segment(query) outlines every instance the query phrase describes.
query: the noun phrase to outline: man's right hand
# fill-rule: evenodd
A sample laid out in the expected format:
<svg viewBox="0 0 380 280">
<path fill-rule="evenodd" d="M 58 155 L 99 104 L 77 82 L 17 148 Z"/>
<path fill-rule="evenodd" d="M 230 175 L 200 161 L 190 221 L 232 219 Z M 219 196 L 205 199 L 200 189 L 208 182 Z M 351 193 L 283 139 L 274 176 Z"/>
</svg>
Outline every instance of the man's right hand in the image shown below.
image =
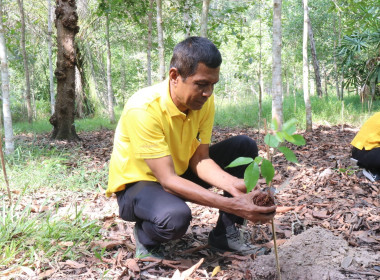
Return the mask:
<svg viewBox="0 0 380 280">
<path fill-rule="evenodd" d="M 275 216 L 276 212 L 277 205 L 266 207 L 268 206 L 258 206 L 253 203 L 253 198 L 261 193 L 267 194 L 266 192 L 258 191 L 253 191 L 249 193 L 236 197 L 230 198 L 234 200 L 234 205 L 236 205 L 236 210 L 233 214 L 237 215 L 254 223 L 259 223 L 257 222 L 265 223 L 270 221 Z"/>
</svg>

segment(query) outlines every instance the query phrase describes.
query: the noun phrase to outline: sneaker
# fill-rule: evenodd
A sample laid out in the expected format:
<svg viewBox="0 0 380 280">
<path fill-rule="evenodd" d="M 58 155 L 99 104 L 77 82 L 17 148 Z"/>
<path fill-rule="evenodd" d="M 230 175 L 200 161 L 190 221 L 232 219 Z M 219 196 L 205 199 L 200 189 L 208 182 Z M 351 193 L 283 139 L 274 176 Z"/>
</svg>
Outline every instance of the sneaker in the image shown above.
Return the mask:
<svg viewBox="0 0 380 280">
<path fill-rule="evenodd" d="M 134 235 L 136 249 L 135 250 L 135 258 L 137 258 L 143 260 L 146 258 L 164 259 L 164 257 L 160 251 L 159 249 L 159 245 L 157 246 L 146 246 L 141 243 L 140 242 L 138 238 L 137 231 L 137 227 L 136 224 L 133 230 L 133 237 Z"/>
<path fill-rule="evenodd" d="M 254 254 L 259 255 L 268 254 L 271 250 L 266 248 L 255 246 L 246 242 L 243 236 L 238 228 L 234 225 L 233 225 L 226 228 L 226 233 L 221 235 L 215 235 L 214 229 L 211 231 L 208 238 L 208 242 L 210 246 L 218 250 L 225 251 L 229 251 L 238 252 L 246 254 Z"/>
<path fill-rule="evenodd" d="M 371 182 L 379 181 L 380 179 L 380 175 L 376 173 L 372 173 L 372 172 L 366 169 L 363 169 L 363 175 L 368 178 Z"/>
</svg>

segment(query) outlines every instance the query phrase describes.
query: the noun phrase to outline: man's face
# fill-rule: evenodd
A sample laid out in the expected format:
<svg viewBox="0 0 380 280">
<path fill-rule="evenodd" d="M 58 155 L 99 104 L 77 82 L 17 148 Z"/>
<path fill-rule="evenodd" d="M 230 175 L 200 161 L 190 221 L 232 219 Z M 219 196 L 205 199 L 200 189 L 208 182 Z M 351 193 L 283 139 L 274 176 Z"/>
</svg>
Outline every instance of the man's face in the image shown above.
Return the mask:
<svg viewBox="0 0 380 280">
<path fill-rule="evenodd" d="M 174 103 L 180 111 L 185 112 L 188 110 L 200 110 L 209 97 L 212 95 L 214 86 L 219 80 L 219 75 L 220 67 L 216 68 L 208 68 L 204 63 L 199 63 L 197 67 L 196 72 L 194 75 L 187 77 L 184 82 L 183 79 L 179 74 L 176 68 L 171 68 L 169 72 L 170 86 L 170 92 L 172 99 Z"/>
</svg>

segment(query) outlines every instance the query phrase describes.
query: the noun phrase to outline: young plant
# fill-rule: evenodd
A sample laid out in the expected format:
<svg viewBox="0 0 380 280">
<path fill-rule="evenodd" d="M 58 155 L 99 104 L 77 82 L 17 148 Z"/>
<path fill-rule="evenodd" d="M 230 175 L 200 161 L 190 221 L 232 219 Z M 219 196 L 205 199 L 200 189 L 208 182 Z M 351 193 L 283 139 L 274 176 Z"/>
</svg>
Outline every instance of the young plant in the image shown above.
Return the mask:
<svg viewBox="0 0 380 280">
<path fill-rule="evenodd" d="M 254 189 L 261 175 L 266 181 L 269 188 L 271 187 L 271 183 L 275 174 L 275 170 L 271 161 L 272 155 L 276 150 L 284 154 L 285 158 L 289 161 L 294 163 L 298 163 L 296 156 L 288 147 L 284 146 L 284 142 L 288 142 L 300 146 L 305 145 L 305 140 L 302 135 L 296 134 L 296 120 L 292 119 L 284 123 L 280 131 L 278 129 L 278 125 L 275 119 L 273 119 L 271 125 L 273 133 L 266 134 L 264 141 L 266 145 L 267 159 L 259 156 L 254 159 L 249 157 L 240 157 L 231 162 L 226 168 L 229 168 L 244 165 L 248 165 L 244 173 L 244 179 L 247 191 L 247 193 Z M 269 148 L 274 148 L 272 153 Z"/>
<path fill-rule="evenodd" d="M 271 194 L 271 183 L 275 174 L 275 170 L 271 161 L 273 153 L 277 150 L 283 154 L 287 160 L 294 163 L 298 163 L 297 159 L 293 151 L 286 147 L 283 143 L 286 141 L 299 146 L 306 144 L 305 139 L 300 134 L 295 134 L 296 130 L 296 120 L 292 119 L 284 123 L 280 131 L 278 128 L 278 124 L 274 118 L 271 124 L 272 134 L 270 133 L 266 134 L 264 141 L 266 145 L 267 158 L 257 157 L 255 159 L 247 157 L 240 157 L 231 162 L 226 168 L 244 165 L 248 165 L 244 173 L 244 179 L 247 191 L 247 193 L 254 189 L 259 179 L 260 174 L 265 178 L 268 192 L 265 198 L 261 200 L 255 199 L 253 203 L 257 205 L 264 206 L 273 205 L 274 201 Z M 272 229 L 274 245 L 276 264 L 278 279 L 281 279 L 280 267 L 279 262 L 275 228 L 273 220 L 272 221 Z M 271 147 L 274 150 L 271 152 Z"/>
</svg>

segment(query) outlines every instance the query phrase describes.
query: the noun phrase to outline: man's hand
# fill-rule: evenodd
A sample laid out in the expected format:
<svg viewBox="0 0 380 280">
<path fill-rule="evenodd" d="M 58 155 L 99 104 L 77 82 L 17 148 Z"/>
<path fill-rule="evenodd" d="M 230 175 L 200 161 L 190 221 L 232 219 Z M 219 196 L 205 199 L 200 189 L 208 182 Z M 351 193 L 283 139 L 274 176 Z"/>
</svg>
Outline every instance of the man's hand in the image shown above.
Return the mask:
<svg viewBox="0 0 380 280">
<path fill-rule="evenodd" d="M 238 196 L 230 199 L 236 200 L 233 202 L 236 206 L 237 212 L 232 213 L 237 215 L 254 223 L 259 223 L 257 222 L 265 223 L 270 221 L 275 216 L 276 212 L 276 206 L 271 206 L 267 207 L 263 206 L 258 206 L 253 203 L 252 199 L 262 191 L 253 191 L 247 194 Z"/>
<path fill-rule="evenodd" d="M 229 192 L 233 197 L 235 197 L 243 195 L 247 193 L 246 187 L 244 181 L 244 179 L 237 179 L 235 183 L 235 184 L 232 185 Z"/>
</svg>

